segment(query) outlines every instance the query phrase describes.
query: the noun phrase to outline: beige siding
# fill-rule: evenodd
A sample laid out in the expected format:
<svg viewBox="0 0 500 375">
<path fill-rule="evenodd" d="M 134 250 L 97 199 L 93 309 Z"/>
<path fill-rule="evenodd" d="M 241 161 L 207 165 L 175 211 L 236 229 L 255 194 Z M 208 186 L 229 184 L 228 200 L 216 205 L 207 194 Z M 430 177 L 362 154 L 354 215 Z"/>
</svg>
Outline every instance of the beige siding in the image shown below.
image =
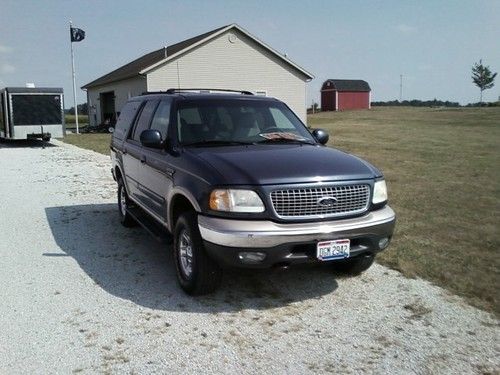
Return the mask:
<svg viewBox="0 0 500 375">
<path fill-rule="evenodd" d="M 102 93 L 114 91 L 115 95 L 115 108 L 116 112 L 120 112 L 123 106 L 129 98 L 138 95 L 147 90 L 146 81 L 145 77 L 138 77 L 111 83 L 111 84 L 94 87 L 88 89 L 89 120 L 90 125 L 93 126 L 97 125 L 101 123 L 101 110 L 99 100 L 101 92 Z"/>
<path fill-rule="evenodd" d="M 147 86 L 150 91 L 164 90 L 177 87 L 190 88 L 214 88 L 235 89 L 253 91 L 265 91 L 268 96 L 275 97 L 283 101 L 305 122 L 306 120 L 305 77 L 283 61 L 237 30 L 231 30 L 179 57 L 170 61 L 147 74 Z M 237 37 L 233 44 L 229 39 L 229 33 Z"/>
</svg>

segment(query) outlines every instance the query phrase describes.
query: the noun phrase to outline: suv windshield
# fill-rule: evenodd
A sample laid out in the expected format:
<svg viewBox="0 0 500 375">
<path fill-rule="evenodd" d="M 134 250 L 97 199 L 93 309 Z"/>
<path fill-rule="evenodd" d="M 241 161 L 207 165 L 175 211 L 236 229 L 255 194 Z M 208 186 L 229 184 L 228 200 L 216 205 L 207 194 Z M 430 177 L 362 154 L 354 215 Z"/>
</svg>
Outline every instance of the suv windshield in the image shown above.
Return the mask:
<svg viewBox="0 0 500 375">
<path fill-rule="evenodd" d="M 187 101 L 180 103 L 177 112 L 177 129 L 179 142 L 184 145 L 232 145 L 258 143 L 287 142 L 316 143 L 312 136 L 303 124 L 283 103 L 275 101 L 264 101 L 235 99 L 235 100 L 226 99 L 224 100 L 211 100 Z"/>
</svg>

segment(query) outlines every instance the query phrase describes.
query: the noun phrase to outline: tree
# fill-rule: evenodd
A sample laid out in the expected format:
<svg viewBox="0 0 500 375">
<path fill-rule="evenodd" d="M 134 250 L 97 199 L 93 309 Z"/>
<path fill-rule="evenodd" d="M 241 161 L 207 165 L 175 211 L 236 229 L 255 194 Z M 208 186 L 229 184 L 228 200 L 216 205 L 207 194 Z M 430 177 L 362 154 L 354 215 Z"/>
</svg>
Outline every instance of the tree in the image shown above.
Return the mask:
<svg viewBox="0 0 500 375">
<path fill-rule="evenodd" d="M 474 84 L 479 87 L 480 91 L 480 103 L 482 103 L 482 96 L 484 90 L 492 88 L 494 85 L 494 80 L 497 74 L 498 73 L 492 73 L 489 67 L 482 64 L 482 60 L 480 60 L 479 63 L 475 63 L 472 68 L 472 79 Z"/>
</svg>

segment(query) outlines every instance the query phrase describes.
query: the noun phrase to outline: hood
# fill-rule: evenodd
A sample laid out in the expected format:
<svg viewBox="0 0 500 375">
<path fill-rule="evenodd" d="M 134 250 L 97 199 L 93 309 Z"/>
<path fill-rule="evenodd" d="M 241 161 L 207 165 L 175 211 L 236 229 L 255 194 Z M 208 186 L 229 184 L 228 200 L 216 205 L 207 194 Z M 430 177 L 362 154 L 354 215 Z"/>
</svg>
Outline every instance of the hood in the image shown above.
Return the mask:
<svg viewBox="0 0 500 375">
<path fill-rule="evenodd" d="M 275 144 L 217 147 L 191 148 L 187 151 L 214 168 L 223 178 L 222 185 L 258 185 L 304 183 L 327 181 L 370 179 L 382 175 L 377 169 L 362 159 L 335 149 L 319 145 Z"/>
</svg>

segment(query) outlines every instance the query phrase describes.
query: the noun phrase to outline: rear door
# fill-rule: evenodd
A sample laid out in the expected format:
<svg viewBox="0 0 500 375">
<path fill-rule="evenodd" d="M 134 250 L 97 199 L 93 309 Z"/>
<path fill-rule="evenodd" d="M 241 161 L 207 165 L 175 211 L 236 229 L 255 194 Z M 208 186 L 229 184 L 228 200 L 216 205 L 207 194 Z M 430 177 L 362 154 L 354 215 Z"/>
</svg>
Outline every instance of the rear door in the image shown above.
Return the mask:
<svg viewBox="0 0 500 375">
<path fill-rule="evenodd" d="M 143 106 L 135 122 L 132 130 L 125 141 L 123 147 L 123 158 L 124 170 L 129 196 L 140 204 L 144 206 L 146 197 L 142 194 L 140 189 L 142 169 L 142 165 L 145 161 L 142 148 L 140 141 L 140 136 L 141 132 L 149 127 L 153 113 L 158 103 L 158 100 L 148 100 Z"/>
<path fill-rule="evenodd" d="M 155 149 L 143 147 L 144 157 L 145 161 L 143 165 L 141 179 L 143 186 L 143 193 L 147 198 L 146 204 L 151 211 L 166 224 L 167 218 L 167 203 L 166 198 L 173 185 L 173 178 L 174 170 L 172 165 L 173 157 L 166 149 Z M 171 118 L 171 98 L 162 99 L 151 121 L 150 129 L 158 130 L 162 136 L 162 140 L 166 139 L 168 135 Z"/>
</svg>

